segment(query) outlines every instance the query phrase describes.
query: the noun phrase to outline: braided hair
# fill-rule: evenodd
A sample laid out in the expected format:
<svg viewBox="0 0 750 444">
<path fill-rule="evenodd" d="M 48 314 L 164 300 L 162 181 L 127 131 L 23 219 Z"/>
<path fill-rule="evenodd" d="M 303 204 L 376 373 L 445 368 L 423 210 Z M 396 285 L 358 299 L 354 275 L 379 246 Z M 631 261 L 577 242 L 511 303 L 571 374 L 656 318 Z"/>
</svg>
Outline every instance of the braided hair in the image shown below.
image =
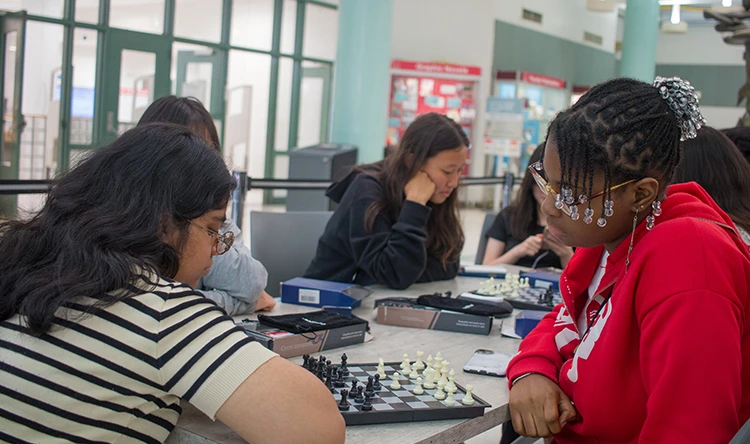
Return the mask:
<svg viewBox="0 0 750 444">
<path fill-rule="evenodd" d="M 593 87 L 572 107 L 560 113 L 550 124 L 549 135 L 556 143 L 559 152 L 561 171 L 561 198 L 569 205 L 577 202 L 589 205 L 584 214 L 584 221 L 590 224 L 593 213 L 587 197 L 594 193 L 593 184 L 595 172 L 601 170 L 604 174 L 603 216 L 612 216 L 611 190 L 612 184 L 649 177 L 659 180 L 662 193 L 671 180 L 680 158 L 680 140 L 691 137 L 704 121 L 697 108 L 697 98 L 690 84 L 677 78 L 658 78 L 654 85 L 627 78 L 617 78 Z M 606 222 L 602 217 L 599 222 L 602 227 Z"/>
</svg>

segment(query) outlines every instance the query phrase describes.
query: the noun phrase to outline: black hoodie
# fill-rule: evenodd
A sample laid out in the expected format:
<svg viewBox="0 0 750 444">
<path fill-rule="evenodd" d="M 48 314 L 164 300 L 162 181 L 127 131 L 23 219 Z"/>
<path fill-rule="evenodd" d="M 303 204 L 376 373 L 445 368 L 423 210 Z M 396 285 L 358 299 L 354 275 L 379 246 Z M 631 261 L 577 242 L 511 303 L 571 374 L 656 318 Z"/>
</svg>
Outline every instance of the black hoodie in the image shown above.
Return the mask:
<svg viewBox="0 0 750 444">
<path fill-rule="evenodd" d="M 371 203 L 385 199 L 385 188 L 374 177 L 354 171 L 341 181 L 333 184 L 326 193 L 329 198 L 340 204 L 331 218 L 319 242 L 316 255 L 306 272 L 304 277 L 341 282 L 353 282 L 360 285 L 382 284 L 395 289 L 404 289 L 416 282 L 428 282 L 455 278 L 458 270 L 458 262 L 448 262 L 444 268 L 439 258 L 428 256 L 425 244 L 427 236 L 426 225 L 432 208 L 410 201 L 404 201 L 398 220 L 393 220 L 386 212 L 382 212 L 374 221 L 372 232 L 368 232 L 365 227 L 365 214 Z"/>
</svg>

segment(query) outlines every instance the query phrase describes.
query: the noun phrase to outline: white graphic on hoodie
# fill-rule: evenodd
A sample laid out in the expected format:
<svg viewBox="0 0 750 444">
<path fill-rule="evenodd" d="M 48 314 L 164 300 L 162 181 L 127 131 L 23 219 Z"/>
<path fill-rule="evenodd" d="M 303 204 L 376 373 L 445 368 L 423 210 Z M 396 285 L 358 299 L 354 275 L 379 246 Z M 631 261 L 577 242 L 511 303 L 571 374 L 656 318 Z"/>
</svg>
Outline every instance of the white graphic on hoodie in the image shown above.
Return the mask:
<svg viewBox="0 0 750 444">
<path fill-rule="evenodd" d="M 612 302 L 610 297 L 602 308 L 597 319 L 595 320 L 593 325 L 583 339 L 575 353 L 573 359 L 573 363 L 567 375 L 570 381 L 574 383 L 578 381 L 578 359 L 588 359 L 610 316 L 612 311 Z"/>
</svg>

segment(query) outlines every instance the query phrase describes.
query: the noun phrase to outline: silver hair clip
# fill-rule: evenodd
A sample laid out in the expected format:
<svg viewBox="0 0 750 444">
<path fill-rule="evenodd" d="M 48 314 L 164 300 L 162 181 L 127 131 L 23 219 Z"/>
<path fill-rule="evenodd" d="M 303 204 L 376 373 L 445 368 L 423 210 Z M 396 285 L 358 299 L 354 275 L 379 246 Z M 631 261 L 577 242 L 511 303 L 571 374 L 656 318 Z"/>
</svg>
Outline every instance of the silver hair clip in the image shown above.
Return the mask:
<svg viewBox="0 0 750 444">
<path fill-rule="evenodd" d="M 678 77 L 656 77 L 652 85 L 657 88 L 661 96 L 667 103 L 677 119 L 681 132 L 681 141 L 697 137 L 697 131 L 706 124 L 706 120 L 701 113 L 698 106 L 698 97 L 693 86 L 689 82 Z"/>
</svg>

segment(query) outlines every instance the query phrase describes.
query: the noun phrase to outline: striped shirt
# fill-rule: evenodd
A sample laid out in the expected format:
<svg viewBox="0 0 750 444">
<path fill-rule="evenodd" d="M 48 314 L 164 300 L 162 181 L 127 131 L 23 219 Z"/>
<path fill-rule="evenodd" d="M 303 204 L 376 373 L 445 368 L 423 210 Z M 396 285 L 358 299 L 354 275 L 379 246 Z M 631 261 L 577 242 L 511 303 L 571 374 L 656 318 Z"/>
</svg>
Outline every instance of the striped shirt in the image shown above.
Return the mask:
<svg viewBox="0 0 750 444">
<path fill-rule="evenodd" d="M 184 284 L 144 275 L 136 281 L 132 296 L 90 315 L 80 316 L 81 312 L 92 300 L 81 299 L 68 304 L 58 312 L 53 328 L 40 338 L 31 335 L 18 315 L 0 323 L 0 441 L 18 442 L 65 441 L 82 442 L 163 442 L 174 427 L 181 412 L 180 399 L 187 400 L 211 418 L 234 391 L 253 371 L 276 354 L 249 339 L 216 304 Z"/>
</svg>

